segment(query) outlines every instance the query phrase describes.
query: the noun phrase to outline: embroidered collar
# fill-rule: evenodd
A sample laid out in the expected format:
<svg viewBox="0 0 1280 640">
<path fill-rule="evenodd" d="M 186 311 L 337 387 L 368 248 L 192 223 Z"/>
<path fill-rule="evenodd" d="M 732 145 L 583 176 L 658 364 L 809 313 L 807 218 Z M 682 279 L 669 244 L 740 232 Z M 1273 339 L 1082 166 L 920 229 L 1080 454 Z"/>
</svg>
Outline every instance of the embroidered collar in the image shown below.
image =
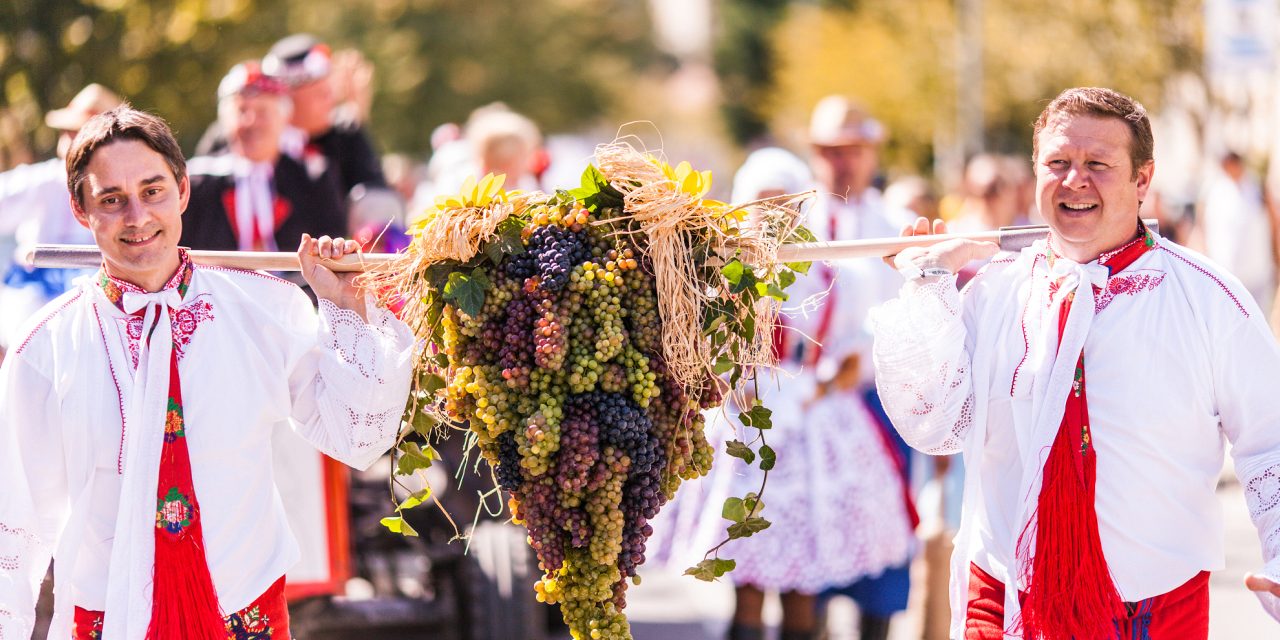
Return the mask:
<svg viewBox="0 0 1280 640">
<path fill-rule="evenodd" d="M 1155 237 L 1145 225 L 1139 219 L 1134 237 L 1118 248 L 1102 253 L 1094 262 L 1106 267 L 1110 276 L 1126 268 L 1142 254 L 1154 247 L 1155 243 Z M 1045 241 L 1045 256 L 1051 271 L 1056 261 L 1062 258 L 1053 251 L 1051 242 Z"/>
<path fill-rule="evenodd" d="M 101 268 L 97 275 L 98 283 L 106 296 L 120 311 L 125 311 L 123 305 L 123 297 L 126 292 L 139 293 L 148 293 L 135 284 L 107 275 L 105 268 Z M 180 265 L 173 275 L 160 290 L 177 289 L 179 296 L 184 297 L 189 287 L 194 269 L 186 249 L 179 248 Z"/>
</svg>

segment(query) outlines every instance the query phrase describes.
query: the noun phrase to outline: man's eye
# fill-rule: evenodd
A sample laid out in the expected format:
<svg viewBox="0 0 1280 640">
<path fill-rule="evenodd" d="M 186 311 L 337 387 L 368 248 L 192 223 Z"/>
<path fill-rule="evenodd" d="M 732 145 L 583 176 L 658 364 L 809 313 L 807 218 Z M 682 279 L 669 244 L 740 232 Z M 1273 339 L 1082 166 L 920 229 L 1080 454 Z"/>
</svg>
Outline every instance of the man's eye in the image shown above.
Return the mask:
<svg viewBox="0 0 1280 640">
<path fill-rule="evenodd" d="M 1064 160 L 1058 159 L 1050 160 L 1046 163 L 1049 167 L 1057 169 L 1066 167 L 1068 163 Z"/>
</svg>

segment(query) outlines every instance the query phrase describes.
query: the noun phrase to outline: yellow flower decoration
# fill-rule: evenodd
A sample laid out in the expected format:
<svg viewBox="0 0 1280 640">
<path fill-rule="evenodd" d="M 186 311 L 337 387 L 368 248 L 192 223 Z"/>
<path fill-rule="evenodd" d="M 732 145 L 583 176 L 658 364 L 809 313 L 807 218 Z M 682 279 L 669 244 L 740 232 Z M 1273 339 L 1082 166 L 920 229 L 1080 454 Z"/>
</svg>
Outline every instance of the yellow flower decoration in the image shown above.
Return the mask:
<svg viewBox="0 0 1280 640">
<path fill-rule="evenodd" d="M 420 234 L 423 227 L 443 211 L 458 209 L 483 208 L 494 204 L 508 202 L 514 196 L 520 194 L 518 190 L 506 191 L 502 189 L 506 178 L 505 174 L 496 174 L 490 173 L 478 180 L 473 176 L 468 176 L 462 185 L 458 194 L 437 196 L 432 207 L 427 210 L 420 218 L 411 225 L 409 232 L 414 235 Z"/>
</svg>

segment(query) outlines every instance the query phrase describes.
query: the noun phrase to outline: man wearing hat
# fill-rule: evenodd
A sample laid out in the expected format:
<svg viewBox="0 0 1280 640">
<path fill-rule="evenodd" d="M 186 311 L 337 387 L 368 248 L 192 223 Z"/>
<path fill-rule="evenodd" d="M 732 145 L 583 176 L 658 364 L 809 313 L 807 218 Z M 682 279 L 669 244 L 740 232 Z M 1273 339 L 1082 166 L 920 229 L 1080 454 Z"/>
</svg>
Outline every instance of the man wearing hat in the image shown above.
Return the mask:
<svg viewBox="0 0 1280 640">
<path fill-rule="evenodd" d="M 256 60 L 235 65 L 219 85 L 218 121 L 227 136 L 228 147 L 215 155 L 194 157 L 190 162 L 191 202 L 184 221 L 182 244 L 197 249 L 287 251 L 297 250 L 301 234 L 343 236 L 347 234 L 346 215 L 335 172 L 327 169 L 313 175 L 301 162 L 281 152 L 280 140 L 291 111 L 288 88 L 280 79 L 264 74 Z"/>
<path fill-rule="evenodd" d="M 864 481 L 901 486 L 903 509 L 864 516 L 879 519 L 870 529 L 881 535 L 901 536 L 918 522 L 907 484 L 909 452 L 884 415 L 875 392 L 870 353 L 872 340 L 864 325 L 869 309 L 895 296 L 900 278 L 892 269 L 877 261 L 855 261 L 816 266 L 805 284 L 828 291 L 822 305 L 808 316 L 804 332 L 816 342 L 806 346 L 805 362 L 821 383 L 852 367 L 858 370 L 857 388 L 843 392 L 857 397 L 874 417 L 895 476 L 868 478 Z M 809 136 L 812 152 L 810 161 L 819 191 L 807 224 L 819 240 L 847 240 L 895 236 L 912 215 L 888 206 L 873 183 L 878 171 L 879 150 L 886 137 L 885 128 L 856 101 L 835 94 L 819 101 L 812 112 Z M 834 593 L 853 598 L 860 608 L 861 639 L 887 639 L 891 615 L 906 608 L 909 585 L 908 559 L 873 578 L 865 578 L 822 595 L 818 601 L 825 602 Z M 859 473 L 883 473 L 883 466 L 881 471 L 860 468 Z M 887 544 L 868 539 L 867 544 Z M 903 512 L 908 522 L 901 522 Z"/>
<path fill-rule="evenodd" d="M 83 88 L 65 108 L 53 110 L 46 114 L 46 125 L 61 132 L 57 148 L 57 157 L 38 163 L 19 166 L 0 174 L 0 237 L 15 236 L 16 250 L 7 267 L 0 268 L 4 278 L 0 291 L 0 361 L 12 334 L 22 322 L 47 302 L 66 290 L 75 272 L 53 269 L 31 269 L 22 264 L 24 256 L 37 243 L 87 244 L 93 240 L 86 230 L 77 225 L 71 213 L 66 185 L 64 158 L 77 131 L 92 117 L 117 106 L 122 101 L 116 94 L 96 82 Z"/>
</svg>

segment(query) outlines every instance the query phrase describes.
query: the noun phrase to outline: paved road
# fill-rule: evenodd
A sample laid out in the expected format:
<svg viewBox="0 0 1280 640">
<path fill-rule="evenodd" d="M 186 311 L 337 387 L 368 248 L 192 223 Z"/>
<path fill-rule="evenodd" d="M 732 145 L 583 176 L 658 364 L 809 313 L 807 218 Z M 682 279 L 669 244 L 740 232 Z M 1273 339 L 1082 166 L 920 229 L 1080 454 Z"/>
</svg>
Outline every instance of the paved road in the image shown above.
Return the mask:
<svg viewBox="0 0 1280 640">
<path fill-rule="evenodd" d="M 668 573 L 650 571 L 641 575 L 644 582 L 628 591 L 628 613 L 636 640 L 719 640 L 723 638 L 733 606 L 732 588 L 726 584 L 710 584 Z M 1243 588 L 1243 573 L 1261 565 L 1259 542 L 1249 519 L 1241 487 L 1228 479 L 1218 491 L 1227 523 L 1226 544 L 1227 568 L 1214 573 L 1211 579 L 1211 639 L 1226 640 L 1265 638 L 1280 638 L 1280 624 L 1273 621 L 1264 613 L 1254 596 Z M 856 615 L 851 604 L 836 602 L 830 615 L 832 640 L 847 640 L 855 637 L 850 631 Z M 915 606 L 896 619 L 890 640 L 916 640 L 921 637 L 919 607 Z M 777 623 L 779 612 L 774 606 L 765 610 L 766 622 Z"/>
</svg>

